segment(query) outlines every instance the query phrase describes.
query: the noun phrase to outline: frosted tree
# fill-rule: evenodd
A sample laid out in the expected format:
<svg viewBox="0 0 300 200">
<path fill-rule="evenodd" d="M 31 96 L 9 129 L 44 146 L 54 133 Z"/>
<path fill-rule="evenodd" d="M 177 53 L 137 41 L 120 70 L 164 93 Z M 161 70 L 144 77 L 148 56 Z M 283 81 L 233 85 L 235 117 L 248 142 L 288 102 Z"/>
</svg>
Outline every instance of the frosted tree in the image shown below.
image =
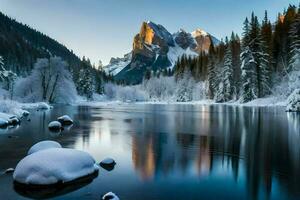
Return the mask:
<svg viewBox="0 0 300 200">
<path fill-rule="evenodd" d="M 11 100 L 13 97 L 14 87 L 15 81 L 17 77 L 17 75 L 13 72 L 9 70 L 6 70 L 4 64 L 4 60 L 2 56 L 0 56 L 0 82 L 3 88 L 4 89 L 8 91 L 9 91 L 10 96 Z"/>
<path fill-rule="evenodd" d="M 193 97 L 193 92 L 195 84 L 195 82 L 192 76 L 190 71 L 186 70 L 185 70 L 182 77 L 178 79 L 175 93 L 176 97 L 176 101 L 181 102 L 185 102 L 192 101 Z"/>
<path fill-rule="evenodd" d="M 79 72 L 79 77 L 77 85 L 78 85 L 79 94 L 85 96 L 89 99 L 92 99 L 94 91 L 93 78 L 93 76 L 90 70 L 91 69 L 86 68 L 82 68 Z"/>
<path fill-rule="evenodd" d="M 256 62 L 254 59 L 253 53 L 251 52 L 250 48 L 246 46 L 243 50 L 241 54 L 241 59 L 242 63 L 241 67 L 242 73 L 242 91 L 241 102 L 244 103 L 252 100 L 257 98 L 257 94 L 256 87 L 253 86 L 254 79 L 256 78 L 255 67 L 257 63 Z"/>
<path fill-rule="evenodd" d="M 291 71 L 300 70 L 300 13 L 298 13 L 297 16 L 291 26 L 291 28 L 289 34 L 289 38 L 291 42 L 289 56 L 288 70 Z"/>
<path fill-rule="evenodd" d="M 218 89 L 216 96 L 216 101 L 219 102 L 226 102 L 232 100 L 235 92 L 235 88 L 234 84 L 233 75 L 232 53 L 231 44 L 230 46 L 227 37 L 226 39 L 226 47 L 224 59 L 224 64 L 222 69 L 221 70 L 221 74 L 220 81 Z"/>
<path fill-rule="evenodd" d="M 210 46 L 209 54 L 208 69 L 207 86 L 207 95 L 209 99 L 213 99 L 215 95 L 215 91 L 218 86 L 217 68 L 217 59 L 215 55 L 215 51 L 213 45 Z"/>
<path fill-rule="evenodd" d="M 269 64 L 270 58 L 269 60 L 270 55 L 269 55 L 265 45 L 265 41 L 261 41 L 260 46 L 259 59 L 258 72 L 259 70 L 258 82 L 258 97 L 263 97 L 269 94 L 271 89 L 270 88 L 270 62 Z"/>
<path fill-rule="evenodd" d="M 76 88 L 75 87 L 71 73 L 67 69 L 67 64 L 59 57 L 52 57 L 49 59 L 38 59 L 30 76 L 23 78 L 19 79 L 16 83 L 16 95 L 23 100 L 33 102 L 40 101 L 44 101 L 52 103 L 69 103 L 75 100 L 77 96 Z"/>
</svg>

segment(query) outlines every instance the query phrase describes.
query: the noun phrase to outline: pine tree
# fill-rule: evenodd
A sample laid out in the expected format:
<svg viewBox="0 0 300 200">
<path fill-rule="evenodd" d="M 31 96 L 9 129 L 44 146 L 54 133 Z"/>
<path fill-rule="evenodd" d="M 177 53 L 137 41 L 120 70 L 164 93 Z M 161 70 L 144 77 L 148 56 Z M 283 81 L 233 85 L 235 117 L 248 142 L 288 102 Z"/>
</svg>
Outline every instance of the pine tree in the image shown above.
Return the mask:
<svg viewBox="0 0 300 200">
<path fill-rule="evenodd" d="M 92 99 L 94 91 L 93 82 L 93 77 L 90 71 L 90 69 L 86 68 L 82 68 L 79 72 L 78 86 L 78 90 L 79 94 L 85 96 L 89 99 Z"/>
<path fill-rule="evenodd" d="M 291 26 L 291 28 L 289 34 L 289 38 L 291 42 L 291 44 L 289 52 L 289 58 L 288 71 L 295 71 L 295 70 L 299 71 L 300 69 L 300 13 L 297 13 L 297 16 Z"/>
<path fill-rule="evenodd" d="M 224 64 L 221 73 L 221 79 L 219 84 L 218 91 L 216 97 L 216 101 L 219 102 L 226 102 L 232 100 L 235 92 L 235 88 L 233 78 L 233 73 L 232 54 L 232 49 L 231 44 L 230 46 L 227 36 L 226 38 L 226 47 L 224 59 Z"/>
<path fill-rule="evenodd" d="M 255 68 L 257 63 L 255 61 L 253 53 L 250 48 L 251 41 L 250 34 L 250 28 L 248 19 L 246 18 L 245 23 L 244 21 L 243 36 L 242 48 L 241 59 L 242 83 L 242 89 L 241 87 L 242 92 L 241 96 L 241 100 L 243 103 L 246 102 L 250 101 L 256 98 L 257 98 L 257 94 L 256 89 L 254 83 L 255 83 L 256 75 Z"/>
<path fill-rule="evenodd" d="M 8 90 L 10 94 L 10 97 L 12 100 L 13 96 L 15 80 L 17 79 L 17 75 L 13 72 L 11 70 L 7 70 L 5 69 L 4 60 L 2 56 L 0 56 L 0 83 L 2 83 L 3 89 Z"/>
<path fill-rule="evenodd" d="M 215 54 L 215 50 L 212 44 L 209 49 L 209 56 L 208 67 L 208 71 L 207 84 L 208 82 L 207 91 L 207 95 L 209 99 L 213 99 L 215 95 L 215 91 L 218 85 L 217 80 L 217 66 L 216 68 L 217 60 Z"/>
</svg>

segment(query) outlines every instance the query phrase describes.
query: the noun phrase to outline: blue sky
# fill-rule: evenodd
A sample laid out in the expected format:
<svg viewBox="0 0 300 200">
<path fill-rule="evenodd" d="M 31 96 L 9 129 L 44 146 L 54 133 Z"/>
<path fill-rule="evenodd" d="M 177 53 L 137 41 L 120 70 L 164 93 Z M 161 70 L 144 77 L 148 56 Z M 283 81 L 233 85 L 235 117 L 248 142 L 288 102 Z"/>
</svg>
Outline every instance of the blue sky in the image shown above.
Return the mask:
<svg viewBox="0 0 300 200">
<path fill-rule="evenodd" d="M 134 35 L 139 31 L 142 22 L 150 20 L 163 25 L 172 33 L 182 28 L 190 32 L 197 28 L 201 28 L 210 33 L 218 38 L 222 38 L 230 34 L 232 30 L 240 34 L 244 18 L 250 15 L 253 10 L 261 18 L 264 14 L 264 10 L 268 10 L 270 18 L 274 20 L 279 12 L 280 12 L 290 4 L 298 5 L 299 0 L 188 0 L 81 0 L 0 0 L 0 11 L 46 34 L 64 44 L 69 48 L 74 50 L 77 55 L 90 57 L 93 62 L 97 63 L 100 58 L 106 65 L 112 57 L 120 57 L 132 49 L 132 43 Z"/>
</svg>

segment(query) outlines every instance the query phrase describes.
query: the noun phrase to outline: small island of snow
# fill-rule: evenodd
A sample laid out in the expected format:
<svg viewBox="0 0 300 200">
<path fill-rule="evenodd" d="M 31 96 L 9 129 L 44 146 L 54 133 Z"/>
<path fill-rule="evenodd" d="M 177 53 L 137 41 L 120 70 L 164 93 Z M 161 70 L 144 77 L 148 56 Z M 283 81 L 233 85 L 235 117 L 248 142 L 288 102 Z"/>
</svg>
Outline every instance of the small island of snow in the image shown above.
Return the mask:
<svg viewBox="0 0 300 200">
<path fill-rule="evenodd" d="M 51 148 L 49 149 L 43 150 L 29 155 L 22 159 L 17 165 L 13 175 L 13 178 L 15 182 L 27 185 L 50 185 L 60 183 L 67 183 L 86 176 L 91 175 L 98 172 L 99 168 L 95 162 L 92 156 L 85 152 L 77 150 L 64 148 Z"/>
</svg>

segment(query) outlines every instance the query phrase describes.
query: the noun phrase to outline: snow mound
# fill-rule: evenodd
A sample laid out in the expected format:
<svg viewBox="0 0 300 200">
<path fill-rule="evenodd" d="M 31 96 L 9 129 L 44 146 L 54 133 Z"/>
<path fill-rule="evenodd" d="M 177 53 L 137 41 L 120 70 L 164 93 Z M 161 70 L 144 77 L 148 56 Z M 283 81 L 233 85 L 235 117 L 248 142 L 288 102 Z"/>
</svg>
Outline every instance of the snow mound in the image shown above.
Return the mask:
<svg viewBox="0 0 300 200">
<path fill-rule="evenodd" d="M 112 192 L 109 192 L 103 196 L 102 199 L 103 200 L 120 200 L 117 195 Z"/>
<path fill-rule="evenodd" d="M 297 89 L 288 97 L 288 101 L 286 109 L 287 112 L 300 112 L 300 89 Z"/>
<path fill-rule="evenodd" d="M 37 143 L 30 148 L 27 154 L 28 155 L 35 153 L 39 151 L 48 149 L 53 148 L 62 148 L 62 146 L 57 142 L 48 140 L 46 141 L 42 141 Z"/>
<path fill-rule="evenodd" d="M 53 121 L 49 123 L 48 128 L 51 130 L 55 130 L 55 131 L 63 129 L 62 128 L 62 124 L 58 121 Z"/>
<path fill-rule="evenodd" d="M 57 119 L 62 125 L 69 125 L 73 124 L 73 120 L 67 115 L 64 115 L 60 117 Z"/>
<path fill-rule="evenodd" d="M 18 183 L 29 185 L 50 185 L 60 183 L 67 183 L 93 174 L 99 170 L 99 167 L 95 163 L 95 161 L 92 156 L 85 152 L 77 150 L 64 148 L 52 148 L 50 149 L 42 150 L 27 156 L 20 161 L 17 165 L 13 175 L 13 179 Z"/>
<path fill-rule="evenodd" d="M 33 109 L 44 110 L 48 110 L 52 108 L 50 105 L 44 102 L 40 102 L 36 103 L 25 103 L 21 105 L 22 109 Z"/>
</svg>

